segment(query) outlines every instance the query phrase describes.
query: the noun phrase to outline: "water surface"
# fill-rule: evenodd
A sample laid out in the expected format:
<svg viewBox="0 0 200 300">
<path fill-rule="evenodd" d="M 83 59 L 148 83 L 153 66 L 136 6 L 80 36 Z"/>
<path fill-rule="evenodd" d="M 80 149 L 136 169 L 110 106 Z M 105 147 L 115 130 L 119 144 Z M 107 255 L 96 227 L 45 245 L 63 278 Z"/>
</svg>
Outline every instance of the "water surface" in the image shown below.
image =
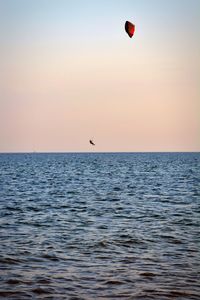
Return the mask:
<svg viewBox="0 0 200 300">
<path fill-rule="evenodd" d="M 46 154 L 32 153 L 34 154 L 0 154 L 0 298 L 13 299 L 142 299 L 186 299 L 200 299 L 200 236 L 199 232 L 200 218 L 200 153 L 88 153 Z"/>
</svg>

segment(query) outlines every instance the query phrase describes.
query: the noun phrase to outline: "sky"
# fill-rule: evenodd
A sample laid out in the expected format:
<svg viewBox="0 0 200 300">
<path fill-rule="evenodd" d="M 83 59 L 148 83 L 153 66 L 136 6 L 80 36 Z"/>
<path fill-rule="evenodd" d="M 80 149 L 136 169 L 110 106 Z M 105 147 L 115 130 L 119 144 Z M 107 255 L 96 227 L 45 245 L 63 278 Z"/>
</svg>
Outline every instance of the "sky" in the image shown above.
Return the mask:
<svg viewBox="0 0 200 300">
<path fill-rule="evenodd" d="M 106 151 L 117 152 L 126 151 L 130 152 L 163 151 L 200 151 L 200 92 L 199 88 L 200 62 L 200 0 L 194 0 L 76 0 L 0 0 L 0 152 L 69 152 Z M 131 40 L 124 30 L 124 24 L 127 19 L 136 25 L 135 36 Z M 92 138 L 96 144 L 94 148 L 88 141 Z"/>
</svg>

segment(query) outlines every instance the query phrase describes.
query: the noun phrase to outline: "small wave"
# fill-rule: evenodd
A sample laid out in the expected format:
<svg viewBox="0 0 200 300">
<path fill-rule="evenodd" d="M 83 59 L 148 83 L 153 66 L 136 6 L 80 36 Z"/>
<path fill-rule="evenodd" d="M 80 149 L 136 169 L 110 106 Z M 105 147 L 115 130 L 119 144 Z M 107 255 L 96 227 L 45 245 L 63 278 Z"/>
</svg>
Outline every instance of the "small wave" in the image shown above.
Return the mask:
<svg viewBox="0 0 200 300">
<path fill-rule="evenodd" d="M 5 264 L 9 264 L 13 265 L 14 264 L 18 264 L 24 261 L 21 259 L 16 259 L 8 257 L 1 257 L 0 259 L 0 263 Z"/>
<path fill-rule="evenodd" d="M 8 299 L 9 296 L 9 298 L 12 297 L 12 299 L 28 299 L 30 298 L 31 300 L 32 296 L 28 293 L 19 291 L 11 291 L 4 290 L 0 291 L 0 297 L 2 297 L 6 299 Z"/>
<path fill-rule="evenodd" d="M 146 277 L 153 277 L 157 276 L 157 274 L 150 272 L 144 272 L 140 273 L 141 276 Z"/>
<path fill-rule="evenodd" d="M 173 290 L 168 292 L 162 291 L 154 292 L 155 297 L 156 296 L 160 296 L 159 297 L 163 296 L 167 299 L 172 299 L 170 298 L 179 299 L 186 299 L 199 300 L 199 295 L 195 293 L 192 291 L 188 291 L 182 290 L 184 291 L 178 290 Z"/>
<path fill-rule="evenodd" d="M 54 293 L 54 289 L 52 288 L 47 288 L 38 287 L 34 288 L 30 291 L 38 295 L 45 294 L 53 294 Z"/>
<path fill-rule="evenodd" d="M 181 240 L 173 236 L 169 235 L 160 235 L 161 238 L 168 240 L 168 242 L 175 244 L 182 244 L 185 243 Z"/>
<path fill-rule="evenodd" d="M 89 244 L 88 246 L 91 248 L 95 248 L 96 249 L 100 248 L 104 248 L 108 247 L 109 243 L 107 240 L 103 239 L 102 240 L 95 242 L 93 245 Z"/>
<path fill-rule="evenodd" d="M 171 291 L 169 294 L 169 296 L 176 298 L 179 297 L 184 296 L 185 297 L 189 296 L 188 297 L 192 296 L 190 292 L 183 291 L 173 290 L 175 291 Z"/>
<path fill-rule="evenodd" d="M 19 279 L 11 279 L 13 278 L 9 279 L 5 282 L 8 284 L 13 285 L 23 284 L 27 284 L 27 282 Z"/>
<path fill-rule="evenodd" d="M 47 278 L 41 278 L 37 280 L 36 279 L 36 283 L 41 284 L 49 284 L 53 281 L 51 279 Z"/>
<path fill-rule="evenodd" d="M 114 243 L 118 245 L 121 245 L 127 247 L 134 245 L 146 244 L 145 243 L 145 241 L 141 239 L 134 237 L 133 237 L 126 235 L 121 235 L 120 234 L 119 239 L 117 239 Z"/>
<path fill-rule="evenodd" d="M 117 202 L 121 200 L 118 198 L 108 198 L 110 199 L 106 199 L 111 202 Z"/>
<path fill-rule="evenodd" d="M 44 254 L 43 256 L 42 254 L 42 258 L 43 258 L 53 261 L 59 261 L 60 260 L 57 256 L 48 254 Z"/>
<path fill-rule="evenodd" d="M 113 191 L 120 191 L 123 190 L 119 187 L 115 187 L 114 186 Z"/>
<path fill-rule="evenodd" d="M 104 284 L 109 285 L 119 285 L 124 284 L 124 282 L 120 280 L 112 279 L 107 280 Z"/>
</svg>

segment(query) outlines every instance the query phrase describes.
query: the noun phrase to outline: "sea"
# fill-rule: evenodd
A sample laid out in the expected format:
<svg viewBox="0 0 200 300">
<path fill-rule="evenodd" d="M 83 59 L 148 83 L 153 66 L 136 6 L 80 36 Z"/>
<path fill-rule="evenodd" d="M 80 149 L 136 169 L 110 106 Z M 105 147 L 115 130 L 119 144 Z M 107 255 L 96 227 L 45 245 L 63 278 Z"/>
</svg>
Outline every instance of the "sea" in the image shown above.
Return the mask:
<svg viewBox="0 0 200 300">
<path fill-rule="evenodd" d="M 68 299 L 72 300 L 117 299 L 147 300 L 152 299 L 164 300 L 173 299 L 183 300 L 200 299 L 200 153 L 15 153 L 11 154 L 1 153 L 0 158 L 0 299 Z"/>
</svg>

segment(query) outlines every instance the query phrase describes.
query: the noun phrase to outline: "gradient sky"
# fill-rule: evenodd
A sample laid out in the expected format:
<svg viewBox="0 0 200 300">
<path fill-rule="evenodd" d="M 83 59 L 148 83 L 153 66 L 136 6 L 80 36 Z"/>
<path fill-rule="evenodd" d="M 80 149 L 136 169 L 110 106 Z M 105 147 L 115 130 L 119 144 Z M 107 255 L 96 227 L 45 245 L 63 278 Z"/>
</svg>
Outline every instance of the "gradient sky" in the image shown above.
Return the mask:
<svg viewBox="0 0 200 300">
<path fill-rule="evenodd" d="M 200 0 L 80 0 L 0 0 L 0 152 L 52 151 L 94 151 L 87 141 L 93 137 L 96 143 L 95 151 L 200 151 L 200 97 L 199 82 L 200 60 Z M 131 20 L 136 26 L 135 35 L 131 40 L 124 31 L 125 20 Z"/>
</svg>

